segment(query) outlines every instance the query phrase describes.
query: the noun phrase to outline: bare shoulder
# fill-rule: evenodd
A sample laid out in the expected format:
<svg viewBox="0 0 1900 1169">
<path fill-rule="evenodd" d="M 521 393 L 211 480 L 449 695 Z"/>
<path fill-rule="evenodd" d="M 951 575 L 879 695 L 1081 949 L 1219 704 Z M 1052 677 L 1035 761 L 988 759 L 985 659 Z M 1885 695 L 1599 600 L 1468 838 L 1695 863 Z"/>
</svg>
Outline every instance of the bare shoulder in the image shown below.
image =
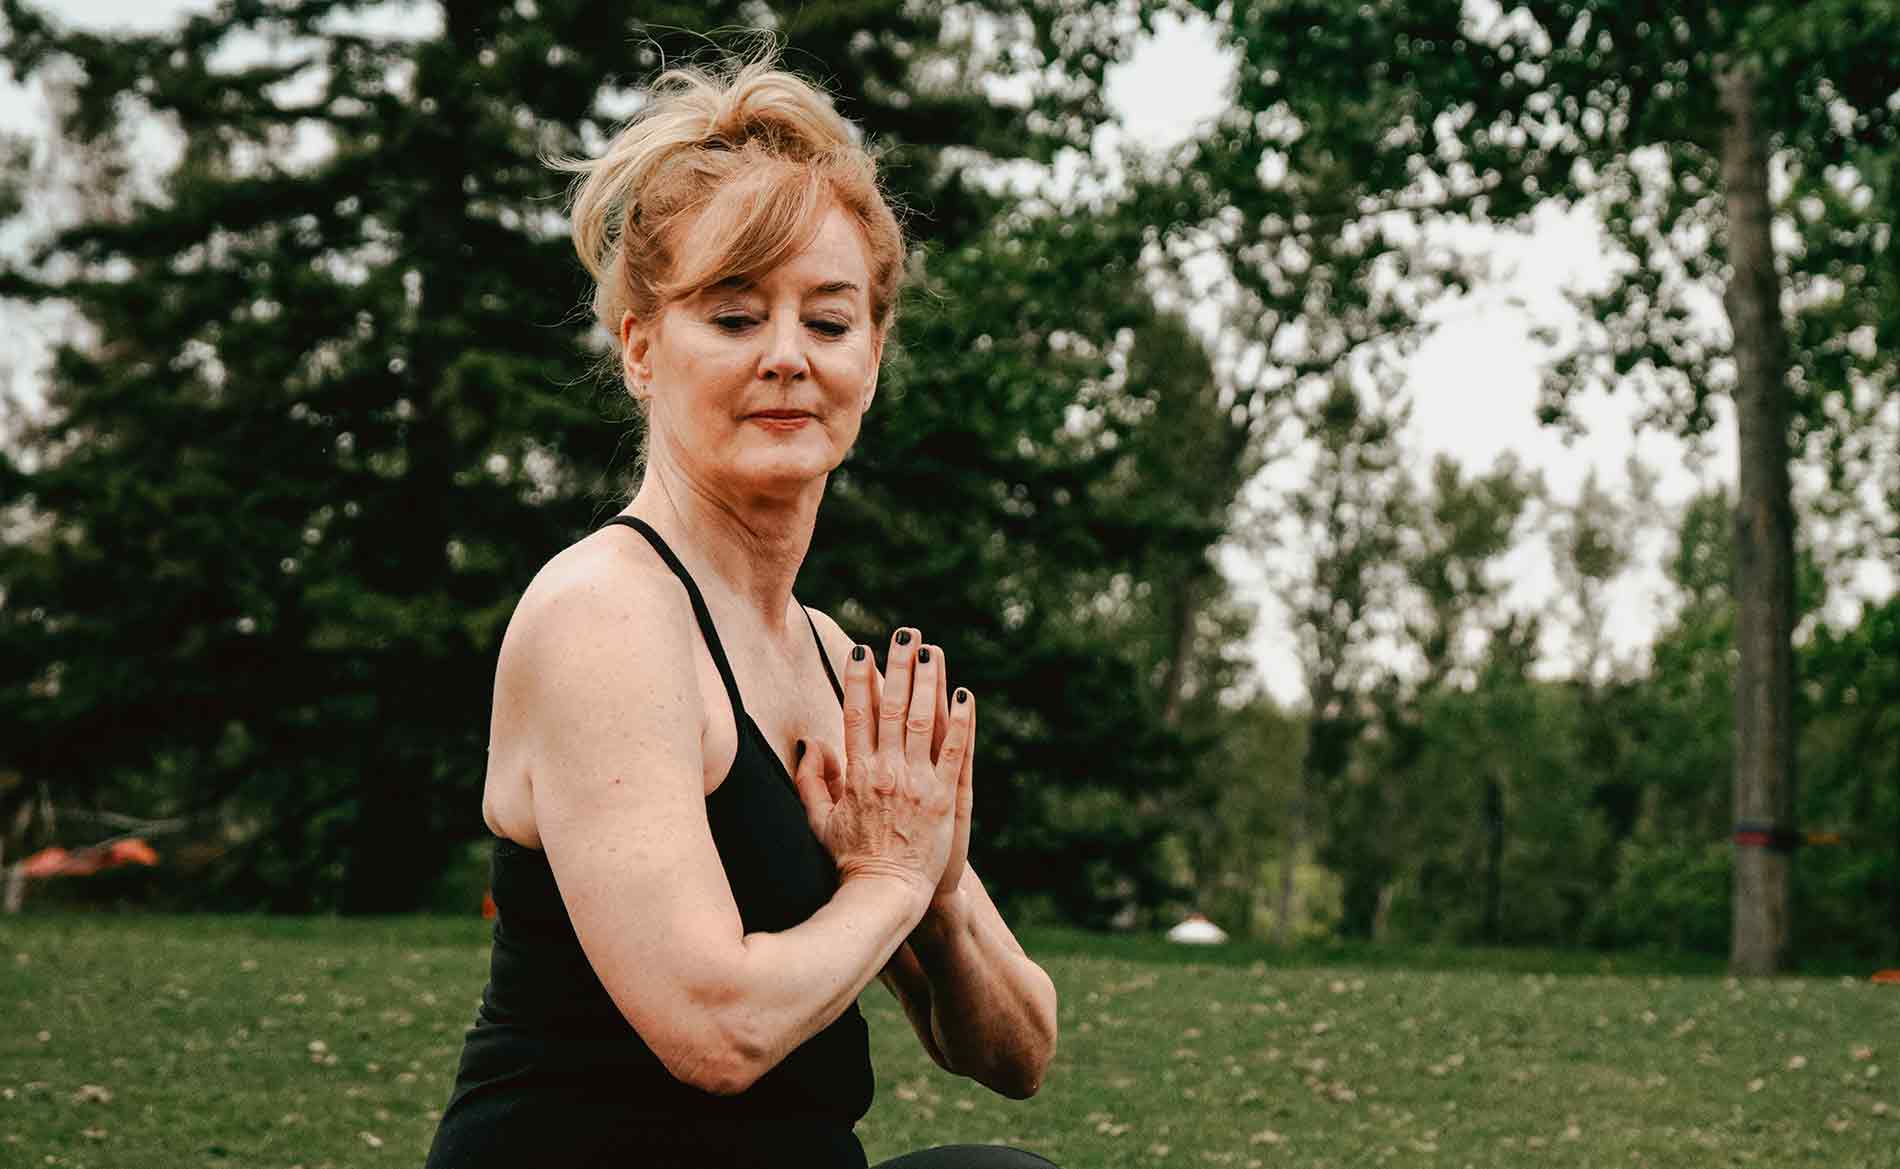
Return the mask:
<svg viewBox="0 0 1900 1169">
<path fill-rule="evenodd" d="M 503 651 L 537 654 L 549 649 L 573 650 L 575 641 L 592 642 L 608 637 L 633 638 L 631 649 L 658 636 L 689 644 L 692 615 L 689 602 L 678 581 L 645 541 L 632 533 L 599 531 L 571 545 L 546 563 L 526 589 L 510 623 Z"/>
<path fill-rule="evenodd" d="M 488 804 L 506 822 L 506 835 L 542 837 L 551 795 L 560 806 L 631 752 L 668 762 L 659 773 L 687 775 L 697 791 L 701 704 L 695 670 L 679 666 L 693 660 L 693 615 L 683 588 L 645 542 L 630 533 L 601 532 L 577 542 L 548 561 L 524 593 L 504 637 L 497 670 L 491 731 Z M 533 811 L 528 817 L 511 792 L 532 801 Z"/>
</svg>

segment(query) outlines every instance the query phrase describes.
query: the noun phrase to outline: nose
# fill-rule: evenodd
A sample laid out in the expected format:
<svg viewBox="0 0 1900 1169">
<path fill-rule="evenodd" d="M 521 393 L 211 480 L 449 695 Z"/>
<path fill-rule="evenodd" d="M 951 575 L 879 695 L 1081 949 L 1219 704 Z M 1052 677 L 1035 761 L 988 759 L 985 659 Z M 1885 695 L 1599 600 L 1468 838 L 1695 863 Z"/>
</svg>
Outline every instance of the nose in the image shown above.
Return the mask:
<svg viewBox="0 0 1900 1169">
<path fill-rule="evenodd" d="M 781 313 L 774 315 L 765 332 L 765 347 L 760 357 L 759 376 L 764 380 L 787 385 L 803 380 L 809 375 L 809 363 L 805 352 L 803 332 L 796 313 Z"/>
</svg>

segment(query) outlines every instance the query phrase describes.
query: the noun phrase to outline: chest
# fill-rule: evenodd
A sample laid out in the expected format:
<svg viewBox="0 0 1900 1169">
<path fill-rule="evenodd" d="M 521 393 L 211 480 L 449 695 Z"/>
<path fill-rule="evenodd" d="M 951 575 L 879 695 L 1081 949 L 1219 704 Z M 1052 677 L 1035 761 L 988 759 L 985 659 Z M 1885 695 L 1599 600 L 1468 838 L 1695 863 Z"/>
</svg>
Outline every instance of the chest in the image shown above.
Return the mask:
<svg viewBox="0 0 1900 1169">
<path fill-rule="evenodd" d="M 833 758 L 843 760 L 843 724 L 841 708 L 818 648 L 808 629 L 792 630 L 797 636 L 778 643 L 738 628 L 729 633 L 722 624 L 722 638 L 746 713 L 756 728 L 759 749 L 775 759 L 789 777 L 796 765 L 795 745 L 801 739 L 828 747 Z M 747 728 L 737 723 L 717 668 L 703 648 L 697 656 L 698 688 L 702 702 L 702 753 L 706 796 L 711 796 L 726 779 L 745 743 Z"/>
<path fill-rule="evenodd" d="M 719 699 L 707 714 L 707 822 L 746 931 L 778 931 L 798 925 L 829 900 L 836 888 L 835 863 L 810 830 L 806 810 L 790 778 L 797 739 L 834 744 L 842 743 L 842 715 L 815 645 L 803 657 L 754 651 L 742 657 L 731 648 L 746 643 L 737 639 L 726 641 L 745 711 L 738 714 L 727 700 L 722 681 L 700 690 Z"/>
</svg>

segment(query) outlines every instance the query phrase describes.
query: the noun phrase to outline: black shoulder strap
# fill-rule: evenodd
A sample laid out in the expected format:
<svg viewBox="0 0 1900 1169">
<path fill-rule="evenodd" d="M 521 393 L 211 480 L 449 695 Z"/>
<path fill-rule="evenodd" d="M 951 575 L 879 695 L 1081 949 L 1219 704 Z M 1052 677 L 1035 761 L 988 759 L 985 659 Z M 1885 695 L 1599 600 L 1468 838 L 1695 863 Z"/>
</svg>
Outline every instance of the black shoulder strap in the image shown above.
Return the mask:
<svg viewBox="0 0 1900 1169">
<path fill-rule="evenodd" d="M 628 526 L 644 536 L 684 586 L 706 645 L 728 693 L 736 721 L 742 726 L 745 712 L 736 681 L 702 594 L 686 568 L 658 533 L 644 521 L 632 516 L 618 515 L 607 523 Z"/>
<path fill-rule="evenodd" d="M 804 610 L 810 625 L 819 656 L 832 688 L 841 706 L 843 702 L 842 687 L 829 660 L 828 653 L 809 610 Z"/>
</svg>

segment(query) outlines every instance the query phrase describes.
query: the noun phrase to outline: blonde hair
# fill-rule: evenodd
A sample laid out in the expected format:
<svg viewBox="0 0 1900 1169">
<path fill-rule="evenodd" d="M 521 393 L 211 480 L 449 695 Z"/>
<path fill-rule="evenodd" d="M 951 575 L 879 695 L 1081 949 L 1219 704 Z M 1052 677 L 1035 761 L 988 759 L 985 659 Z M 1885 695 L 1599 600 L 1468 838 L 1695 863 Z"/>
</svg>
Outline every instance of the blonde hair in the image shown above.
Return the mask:
<svg viewBox="0 0 1900 1169">
<path fill-rule="evenodd" d="M 850 126 L 815 86 L 776 67 L 768 52 L 716 73 L 695 67 L 669 69 L 652 86 L 647 105 L 618 132 L 598 160 L 554 159 L 549 165 L 578 174 L 571 207 L 571 234 L 579 257 L 595 280 L 592 309 L 599 323 L 615 336 L 626 311 L 647 320 L 668 303 L 730 278 L 755 278 L 808 247 L 834 203 L 853 217 L 864 231 L 871 278 L 868 294 L 874 323 L 882 330 L 891 322 L 903 273 L 903 233 L 880 188 L 873 155 L 853 140 Z M 704 254 L 684 256 L 675 251 L 687 225 L 709 218 L 714 246 Z"/>
</svg>

